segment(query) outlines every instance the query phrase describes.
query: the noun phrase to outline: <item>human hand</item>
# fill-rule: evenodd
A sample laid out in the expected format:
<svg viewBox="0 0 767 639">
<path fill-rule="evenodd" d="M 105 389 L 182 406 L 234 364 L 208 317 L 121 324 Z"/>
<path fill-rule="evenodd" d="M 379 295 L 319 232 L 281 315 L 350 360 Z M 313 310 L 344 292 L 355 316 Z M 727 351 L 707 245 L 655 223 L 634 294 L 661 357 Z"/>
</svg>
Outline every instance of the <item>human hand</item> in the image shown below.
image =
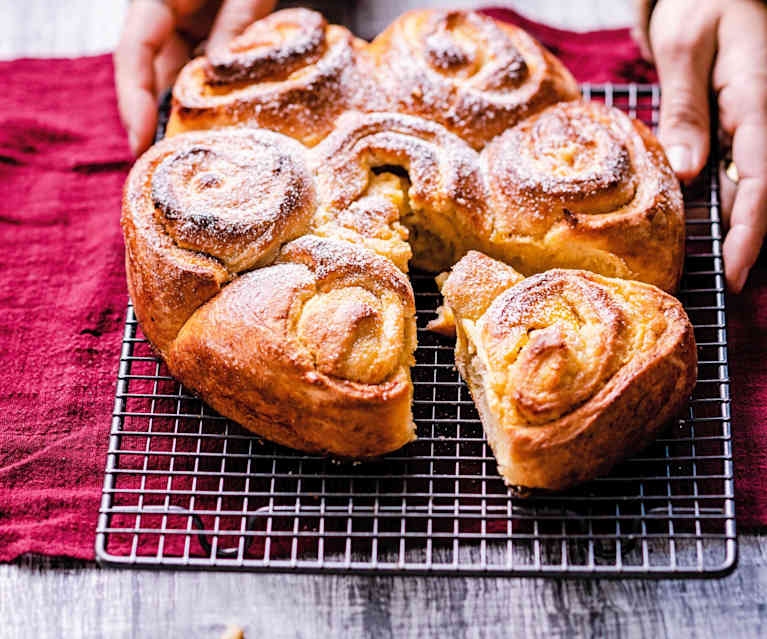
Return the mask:
<svg viewBox="0 0 767 639">
<path fill-rule="evenodd" d="M 732 141 L 732 153 L 739 177 L 737 184 L 723 180 L 723 211 L 725 223 L 729 225 L 723 248 L 727 285 L 732 292 L 740 292 L 757 257 L 767 229 L 767 6 L 756 0 L 660 0 L 652 12 L 649 29 L 639 43 L 652 52 L 659 75 L 662 92 L 659 127 L 659 136 L 677 176 L 684 181 L 694 178 L 704 166 L 709 152 L 710 127 L 709 94 L 713 88 L 718 103 L 720 126 Z M 649 3 L 639 2 L 640 20 Z"/>
<path fill-rule="evenodd" d="M 158 95 L 170 86 L 179 70 L 189 59 L 196 45 L 208 37 L 208 46 L 214 47 L 224 45 L 241 32 L 251 23 L 269 13 L 274 7 L 277 0 L 175 0 L 134 0 L 128 8 L 120 40 L 114 54 L 115 78 L 120 116 L 127 131 L 132 152 L 137 155 L 144 151 L 152 142 L 156 125 Z"/>
</svg>

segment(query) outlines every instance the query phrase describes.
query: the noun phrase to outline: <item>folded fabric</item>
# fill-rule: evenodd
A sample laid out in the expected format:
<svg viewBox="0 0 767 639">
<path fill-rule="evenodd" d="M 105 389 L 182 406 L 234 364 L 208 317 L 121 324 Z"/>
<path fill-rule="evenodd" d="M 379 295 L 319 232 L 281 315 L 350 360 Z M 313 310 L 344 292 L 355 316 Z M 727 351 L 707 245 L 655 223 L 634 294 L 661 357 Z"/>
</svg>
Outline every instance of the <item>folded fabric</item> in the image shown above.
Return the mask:
<svg viewBox="0 0 767 639">
<path fill-rule="evenodd" d="M 92 558 L 94 533 L 103 471 L 127 294 L 124 282 L 123 253 L 119 221 L 121 189 L 132 158 L 117 114 L 111 58 L 101 56 L 71 60 L 22 60 L 0 63 L 5 82 L 0 101 L 0 353 L 0 559 L 7 560 L 26 552 Z"/>
</svg>

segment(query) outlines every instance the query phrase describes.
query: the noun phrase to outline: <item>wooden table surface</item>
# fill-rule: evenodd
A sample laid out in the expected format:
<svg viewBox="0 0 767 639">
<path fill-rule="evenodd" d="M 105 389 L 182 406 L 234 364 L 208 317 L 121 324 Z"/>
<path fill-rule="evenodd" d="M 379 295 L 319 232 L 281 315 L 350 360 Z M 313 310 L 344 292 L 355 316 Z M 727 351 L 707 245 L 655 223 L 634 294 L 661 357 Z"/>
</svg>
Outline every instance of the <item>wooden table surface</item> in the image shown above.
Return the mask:
<svg viewBox="0 0 767 639">
<path fill-rule="evenodd" d="M 740 564 L 728 578 L 698 580 L 628 580 L 384 577 L 295 575 L 101 569 L 89 562 L 27 558 L 10 565 L 0 565 L 0 637 L 68 638 L 73 637 L 219 637 L 228 623 L 244 627 L 246 638 L 319 637 L 493 637 L 497 636 L 542 637 L 725 637 L 729 639 L 767 636 L 767 534 L 740 534 Z M 127 0 L 52 2 L 48 0 L 0 0 L 0 59 L 24 56 L 81 55 L 108 51 L 115 46 Z M 581 29 L 627 25 L 630 20 L 630 0 L 518 0 L 505 3 L 533 18 L 564 28 Z M 332 6 L 330 13 L 365 37 L 373 34 L 411 3 L 404 0 L 359 0 L 345 3 L 317 2 L 308 4 Z M 442 0 L 441 5 L 465 5 L 469 3 Z"/>
</svg>

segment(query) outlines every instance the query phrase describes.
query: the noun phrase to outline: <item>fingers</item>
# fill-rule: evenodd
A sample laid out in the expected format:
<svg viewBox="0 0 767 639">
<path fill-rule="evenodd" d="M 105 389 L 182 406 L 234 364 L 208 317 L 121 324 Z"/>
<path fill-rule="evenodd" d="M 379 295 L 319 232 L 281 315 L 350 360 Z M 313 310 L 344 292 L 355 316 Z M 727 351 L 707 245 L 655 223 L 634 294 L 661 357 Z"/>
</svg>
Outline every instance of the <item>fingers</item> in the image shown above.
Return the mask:
<svg viewBox="0 0 767 639">
<path fill-rule="evenodd" d="M 704 166 L 709 150 L 709 79 L 716 47 L 717 16 L 711 11 L 696 9 L 695 3 L 660 1 L 653 14 L 650 29 L 650 39 L 662 90 L 660 111 L 659 136 L 674 171 L 681 180 L 689 180 L 695 177 Z"/>
<path fill-rule="evenodd" d="M 181 20 L 205 11 L 206 7 L 214 7 L 216 3 L 205 3 L 201 0 L 174 0 L 170 2 L 158 2 L 154 0 L 135 0 L 129 7 L 120 41 L 114 54 L 115 76 L 120 114 L 127 131 L 131 150 L 137 155 L 145 150 L 152 142 L 156 124 L 157 92 L 168 86 L 190 54 L 188 48 L 174 31 L 177 16 Z M 211 41 L 227 43 L 253 21 L 265 15 L 274 8 L 276 0 L 226 0 L 218 15 L 211 34 Z"/>
<path fill-rule="evenodd" d="M 732 209 L 734 202 L 736 191 L 736 184 L 726 172 L 726 165 L 720 165 L 719 170 L 719 198 L 722 218 L 726 228 L 729 228 Z"/>
<path fill-rule="evenodd" d="M 191 48 L 188 42 L 177 33 L 173 32 L 157 55 L 154 62 L 155 83 L 156 93 L 163 91 L 172 85 L 178 73 L 185 63 L 189 60 L 191 52 Z"/>
<path fill-rule="evenodd" d="M 131 150 L 136 155 L 144 151 L 151 144 L 156 124 L 156 86 L 154 64 L 155 58 L 172 33 L 174 25 L 174 18 L 170 9 L 164 4 L 149 0 L 136 0 L 129 7 L 121 37 L 114 54 L 115 77 L 120 115 L 127 131 Z"/>
<path fill-rule="evenodd" d="M 216 18 L 210 36 L 208 45 L 209 49 L 226 46 L 231 40 L 242 32 L 251 23 L 263 17 L 273 10 L 276 4 L 276 0 L 225 0 Z"/>
<path fill-rule="evenodd" d="M 767 113 L 741 124 L 737 127 L 733 140 L 733 159 L 738 168 L 739 178 L 730 220 L 730 227 L 723 246 L 726 279 L 730 290 L 736 293 L 741 291 L 751 268 L 757 259 L 767 228 Z"/>
<path fill-rule="evenodd" d="M 631 31 L 632 37 L 639 47 L 642 56 L 645 60 L 652 61 L 652 56 L 649 39 L 649 28 L 650 16 L 653 3 L 649 0 L 633 0 L 634 24 Z"/>
<path fill-rule="evenodd" d="M 732 2 L 720 18 L 718 30 L 718 52 L 712 80 L 718 95 L 720 123 L 725 132 L 732 135 L 732 155 L 739 179 L 736 186 L 726 178 L 722 182 L 721 198 L 723 203 L 723 212 L 727 221 L 727 201 L 734 185 L 735 191 L 729 221 L 730 227 L 723 246 L 726 279 L 730 290 L 737 293 L 741 290 L 757 257 L 767 229 L 767 8 L 762 2 Z"/>
</svg>

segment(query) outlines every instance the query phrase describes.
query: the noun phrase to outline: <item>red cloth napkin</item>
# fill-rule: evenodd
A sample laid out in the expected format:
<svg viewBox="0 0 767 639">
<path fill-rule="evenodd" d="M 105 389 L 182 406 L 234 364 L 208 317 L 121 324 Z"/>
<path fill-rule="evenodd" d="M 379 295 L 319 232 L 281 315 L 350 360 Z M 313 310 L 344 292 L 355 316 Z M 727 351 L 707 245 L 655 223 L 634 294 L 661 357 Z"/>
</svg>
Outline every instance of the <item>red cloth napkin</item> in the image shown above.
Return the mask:
<svg viewBox="0 0 767 639">
<path fill-rule="evenodd" d="M 8 561 L 26 552 L 92 558 L 96 523 L 127 295 L 124 282 L 123 250 L 119 224 L 121 190 L 131 158 L 118 117 L 109 55 L 71 60 L 21 60 L 0 63 L 5 90 L 0 93 L 0 413 L 0 560 Z M 762 423 L 767 410 L 767 373 L 762 365 L 767 349 L 767 303 L 767 269 L 760 263 L 745 294 L 729 301 L 738 510 L 741 524 L 767 525 L 767 430 Z M 518 23 L 551 47 L 581 81 L 653 81 L 653 70 L 641 61 L 627 29 L 578 34 L 552 29 L 527 21 L 507 10 L 489 10 L 489 14 Z"/>
<path fill-rule="evenodd" d="M 27 552 L 91 558 L 116 375 L 127 294 L 124 281 L 123 250 L 119 222 L 121 189 L 132 159 L 118 118 L 110 56 L 67 60 L 21 60 L 0 63 L 4 87 L 0 95 L 0 369 L 0 560 L 8 560 Z"/>
<path fill-rule="evenodd" d="M 759 259 L 752 270 L 744 290 L 739 296 L 730 296 L 727 301 L 728 333 L 732 408 L 731 406 L 737 519 L 741 529 L 767 526 L 767 259 L 764 247 Z"/>
</svg>

